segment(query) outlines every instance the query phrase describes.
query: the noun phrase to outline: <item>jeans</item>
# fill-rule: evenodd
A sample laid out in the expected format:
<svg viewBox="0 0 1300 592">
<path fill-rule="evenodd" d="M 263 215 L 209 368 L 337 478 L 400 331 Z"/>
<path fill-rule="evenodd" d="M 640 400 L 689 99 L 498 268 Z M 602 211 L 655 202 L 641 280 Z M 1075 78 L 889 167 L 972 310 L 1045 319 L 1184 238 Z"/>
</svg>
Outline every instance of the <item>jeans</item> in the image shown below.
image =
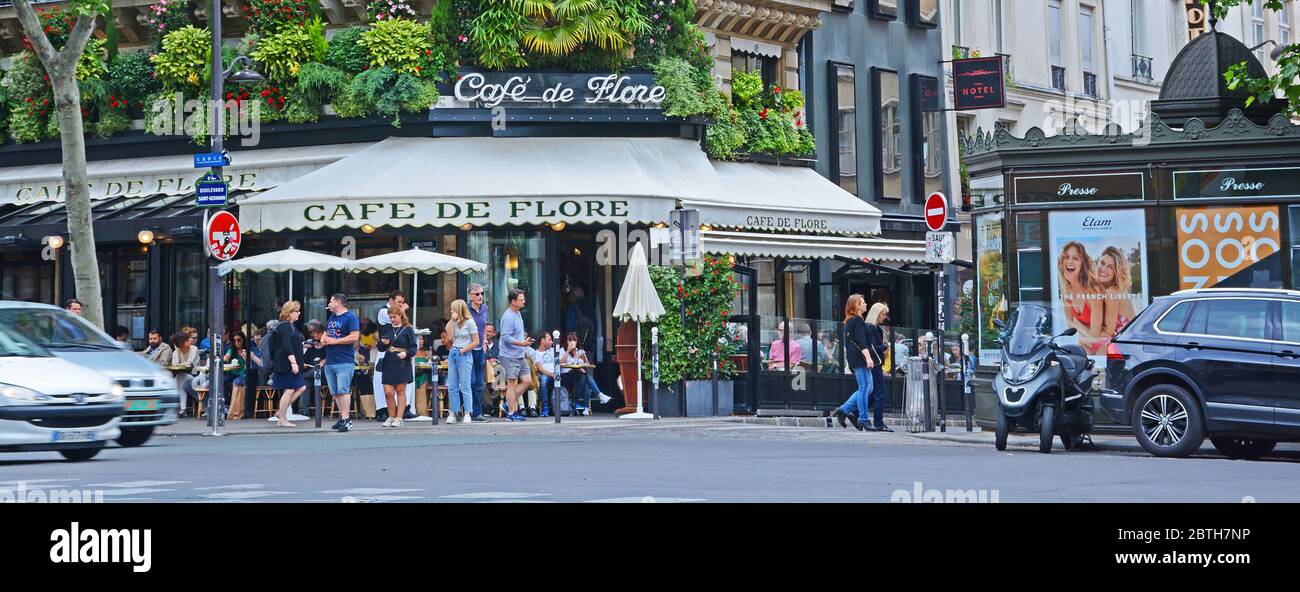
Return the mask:
<svg viewBox="0 0 1300 592">
<path fill-rule="evenodd" d="M 331 396 L 349 395 L 355 371 L 355 364 L 351 363 L 343 364 L 328 364 L 324 367 L 325 377 Z"/>
<path fill-rule="evenodd" d="M 873 413 L 873 423 L 874 427 L 879 428 L 884 426 L 883 418 L 883 414 L 886 396 L 886 390 L 883 370 L 880 365 L 876 365 L 871 371 L 872 379 L 872 388 L 869 401 L 869 405 L 872 409 Z"/>
<path fill-rule="evenodd" d="M 485 385 L 486 374 L 484 352 L 480 349 L 476 349 L 471 352 L 472 358 L 470 397 L 472 405 L 472 416 L 477 417 L 482 415 L 483 396 Z"/>
<path fill-rule="evenodd" d="M 561 382 L 570 393 L 571 399 L 576 408 L 580 402 L 582 407 L 590 407 L 590 401 L 593 393 L 599 392 L 591 375 L 574 370 L 561 375 Z"/>
<path fill-rule="evenodd" d="M 459 348 L 452 348 L 449 355 L 448 362 L 447 384 L 449 396 L 449 405 L 451 414 L 472 413 L 472 384 L 473 358 L 471 354 L 462 354 Z"/>
<path fill-rule="evenodd" d="M 850 396 L 839 409 L 847 414 L 856 413 L 862 421 L 871 416 L 868 411 L 868 397 L 873 389 L 872 370 L 864 366 L 852 369 L 859 388 Z"/>
<path fill-rule="evenodd" d="M 540 403 L 541 407 L 544 412 L 549 412 L 549 405 L 552 396 L 553 380 L 549 375 L 539 374 L 539 382 L 538 395 L 541 400 Z"/>
</svg>

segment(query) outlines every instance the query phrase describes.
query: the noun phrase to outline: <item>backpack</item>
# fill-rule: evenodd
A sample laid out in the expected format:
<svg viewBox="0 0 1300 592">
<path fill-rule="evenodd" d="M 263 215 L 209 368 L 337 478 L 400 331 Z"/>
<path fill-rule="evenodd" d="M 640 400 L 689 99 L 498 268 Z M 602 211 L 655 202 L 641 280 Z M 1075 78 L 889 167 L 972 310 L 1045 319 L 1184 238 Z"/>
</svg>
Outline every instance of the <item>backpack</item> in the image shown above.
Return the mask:
<svg viewBox="0 0 1300 592">
<path fill-rule="evenodd" d="M 563 416 L 569 416 L 574 415 L 574 407 L 571 400 L 570 395 L 567 389 L 557 382 L 554 387 L 559 406 L 558 413 Z"/>
</svg>

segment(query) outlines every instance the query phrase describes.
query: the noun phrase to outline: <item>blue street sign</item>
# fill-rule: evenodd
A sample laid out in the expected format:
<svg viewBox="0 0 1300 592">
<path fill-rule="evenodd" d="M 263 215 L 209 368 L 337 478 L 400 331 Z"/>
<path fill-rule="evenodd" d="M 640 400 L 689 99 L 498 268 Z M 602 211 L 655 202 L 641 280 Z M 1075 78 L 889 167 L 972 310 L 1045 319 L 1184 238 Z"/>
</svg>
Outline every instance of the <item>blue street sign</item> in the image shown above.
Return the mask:
<svg viewBox="0 0 1300 592">
<path fill-rule="evenodd" d="M 227 205 L 228 187 L 223 178 L 211 171 L 195 182 L 196 192 L 196 207 L 223 207 Z"/>
<path fill-rule="evenodd" d="M 227 166 L 230 164 L 229 153 L 221 152 L 223 153 L 208 153 L 194 154 L 194 168 L 205 168 Z"/>
</svg>

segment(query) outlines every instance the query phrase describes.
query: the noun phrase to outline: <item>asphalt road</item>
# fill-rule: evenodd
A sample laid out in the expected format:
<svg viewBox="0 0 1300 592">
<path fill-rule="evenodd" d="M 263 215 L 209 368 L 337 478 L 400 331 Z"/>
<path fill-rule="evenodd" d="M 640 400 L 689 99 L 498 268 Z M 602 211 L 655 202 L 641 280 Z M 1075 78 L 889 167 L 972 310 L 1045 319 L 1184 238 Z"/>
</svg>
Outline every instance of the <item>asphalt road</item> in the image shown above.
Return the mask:
<svg viewBox="0 0 1300 592">
<path fill-rule="evenodd" d="M 1151 501 L 1239 502 L 1248 497 L 1260 502 L 1300 502 L 1300 446 L 1282 445 L 1272 459 L 1261 461 L 1236 461 L 1214 456 L 1208 446 L 1198 458 L 1156 459 L 1136 452 L 1120 438 L 1103 441 L 1103 450 L 1043 455 L 1023 447 L 1000 453 L 987 444 L 942 441 L 901 434 L 865 434 L 844 430 L 766 426 L 717 421 L 631 425 L 617 422 L 570 422 L 560 426 L 536 421 L 523 424 L 494 423 L 486 426 L 409 426 L 399 431 L 241 435 L 213 438 L 189 435 L 156 437 L 146 446 L 133 449 L 109 448 L 90 462 L 66 463 L 55 453 L 0 454 L 0 490 L 17 487 L 103 490 L 104 501 L 227 502 L 611 502 L 885 502 L 935 490 L 971 490 L 1002 502 Z"/>
</svg>

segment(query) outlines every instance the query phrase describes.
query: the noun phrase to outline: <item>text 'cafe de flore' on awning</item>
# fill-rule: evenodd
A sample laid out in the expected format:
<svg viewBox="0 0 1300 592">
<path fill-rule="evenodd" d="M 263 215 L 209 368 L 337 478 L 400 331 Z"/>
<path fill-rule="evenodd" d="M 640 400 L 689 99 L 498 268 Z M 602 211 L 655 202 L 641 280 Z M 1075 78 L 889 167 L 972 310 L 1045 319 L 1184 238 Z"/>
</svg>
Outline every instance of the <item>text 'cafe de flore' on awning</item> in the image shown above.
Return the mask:
<svg viewBox="0 0 1300 592">
<path fill-rule="evenodd" d="M 701 149 L 704 122 L 664 116 L 655 103 L 505 103 L 505 127 L 494 126 L 491 110 L 450 92 L 426 117 L 405 117 L 399 129 L 385 120 L 335 127 L 321 135 L 318 124 L 269 127 L 255 150 L 235 144 L 226 174 L 244 237 L 240 257 L 292 247 L 358 259 L 415 246 L 487 263 L 485 273 L 431 275 L 419 281 L 415 315 L 423 329 L 446 317 L 446 304 L 465 295 L 469 283 L 483 283 L 494 318 L 506 308 L 506 292 L 515 287 L 527 291 L 526 324 L 530 330 L 578 331 L 604 378 L 614 382 L 613 351 L 618 322 L 611 315 L 633 242 L 644 242 L 652 264 L 670 265 L 667 229 L 674 208 L 698 210 L 702 252 L 734 260 L 744 288 L 733 312 L 755 317 L 761 335 L 771 335 L 780 317 L 799 318 L 794 338 L 833 332 L 842 310 L 841 274 L 859 262 L 898 267 L 924 260 L 924 242 L 879 238 L 881 212 L 817 174 L 811 162 L 792 159 L 732 162 L 710 160 Z M 193 182 L 205 171 L 192 169 L 189 146 L 180 138 L 173 143 L 136 141 L 103 148 L 91 141 L 89 171 L 109 324 L 126 326 L 135 345 L 143 345 L 148 328 L 205 327 L 207 272 L 198 229 L 204 213 L 194 205 Z M 0 272 L 5 297 L 50 302 L 73 295 L 67 254 L 56 255 L 62 269 L 45 263 L 43 237 L 67 233 L 57 156 L 40 163 L 40 151 L 31 151 L 24 166 L 0 167 Z M 289 276 L 309 318 L 323 318 L 329 293 L 347 292 L 360 316 L 373 318 L 389 289 L 413 290 L 411 275 L 297 272 L 291 274 L 245 273 L 226 276 L 228 330 L 263 325 L 289 295 Z M 550 82 L 589 89 L 570 74 Z M 632 80 L 653 82 L 649 75 L 633 75 Z"/>
</svg>

